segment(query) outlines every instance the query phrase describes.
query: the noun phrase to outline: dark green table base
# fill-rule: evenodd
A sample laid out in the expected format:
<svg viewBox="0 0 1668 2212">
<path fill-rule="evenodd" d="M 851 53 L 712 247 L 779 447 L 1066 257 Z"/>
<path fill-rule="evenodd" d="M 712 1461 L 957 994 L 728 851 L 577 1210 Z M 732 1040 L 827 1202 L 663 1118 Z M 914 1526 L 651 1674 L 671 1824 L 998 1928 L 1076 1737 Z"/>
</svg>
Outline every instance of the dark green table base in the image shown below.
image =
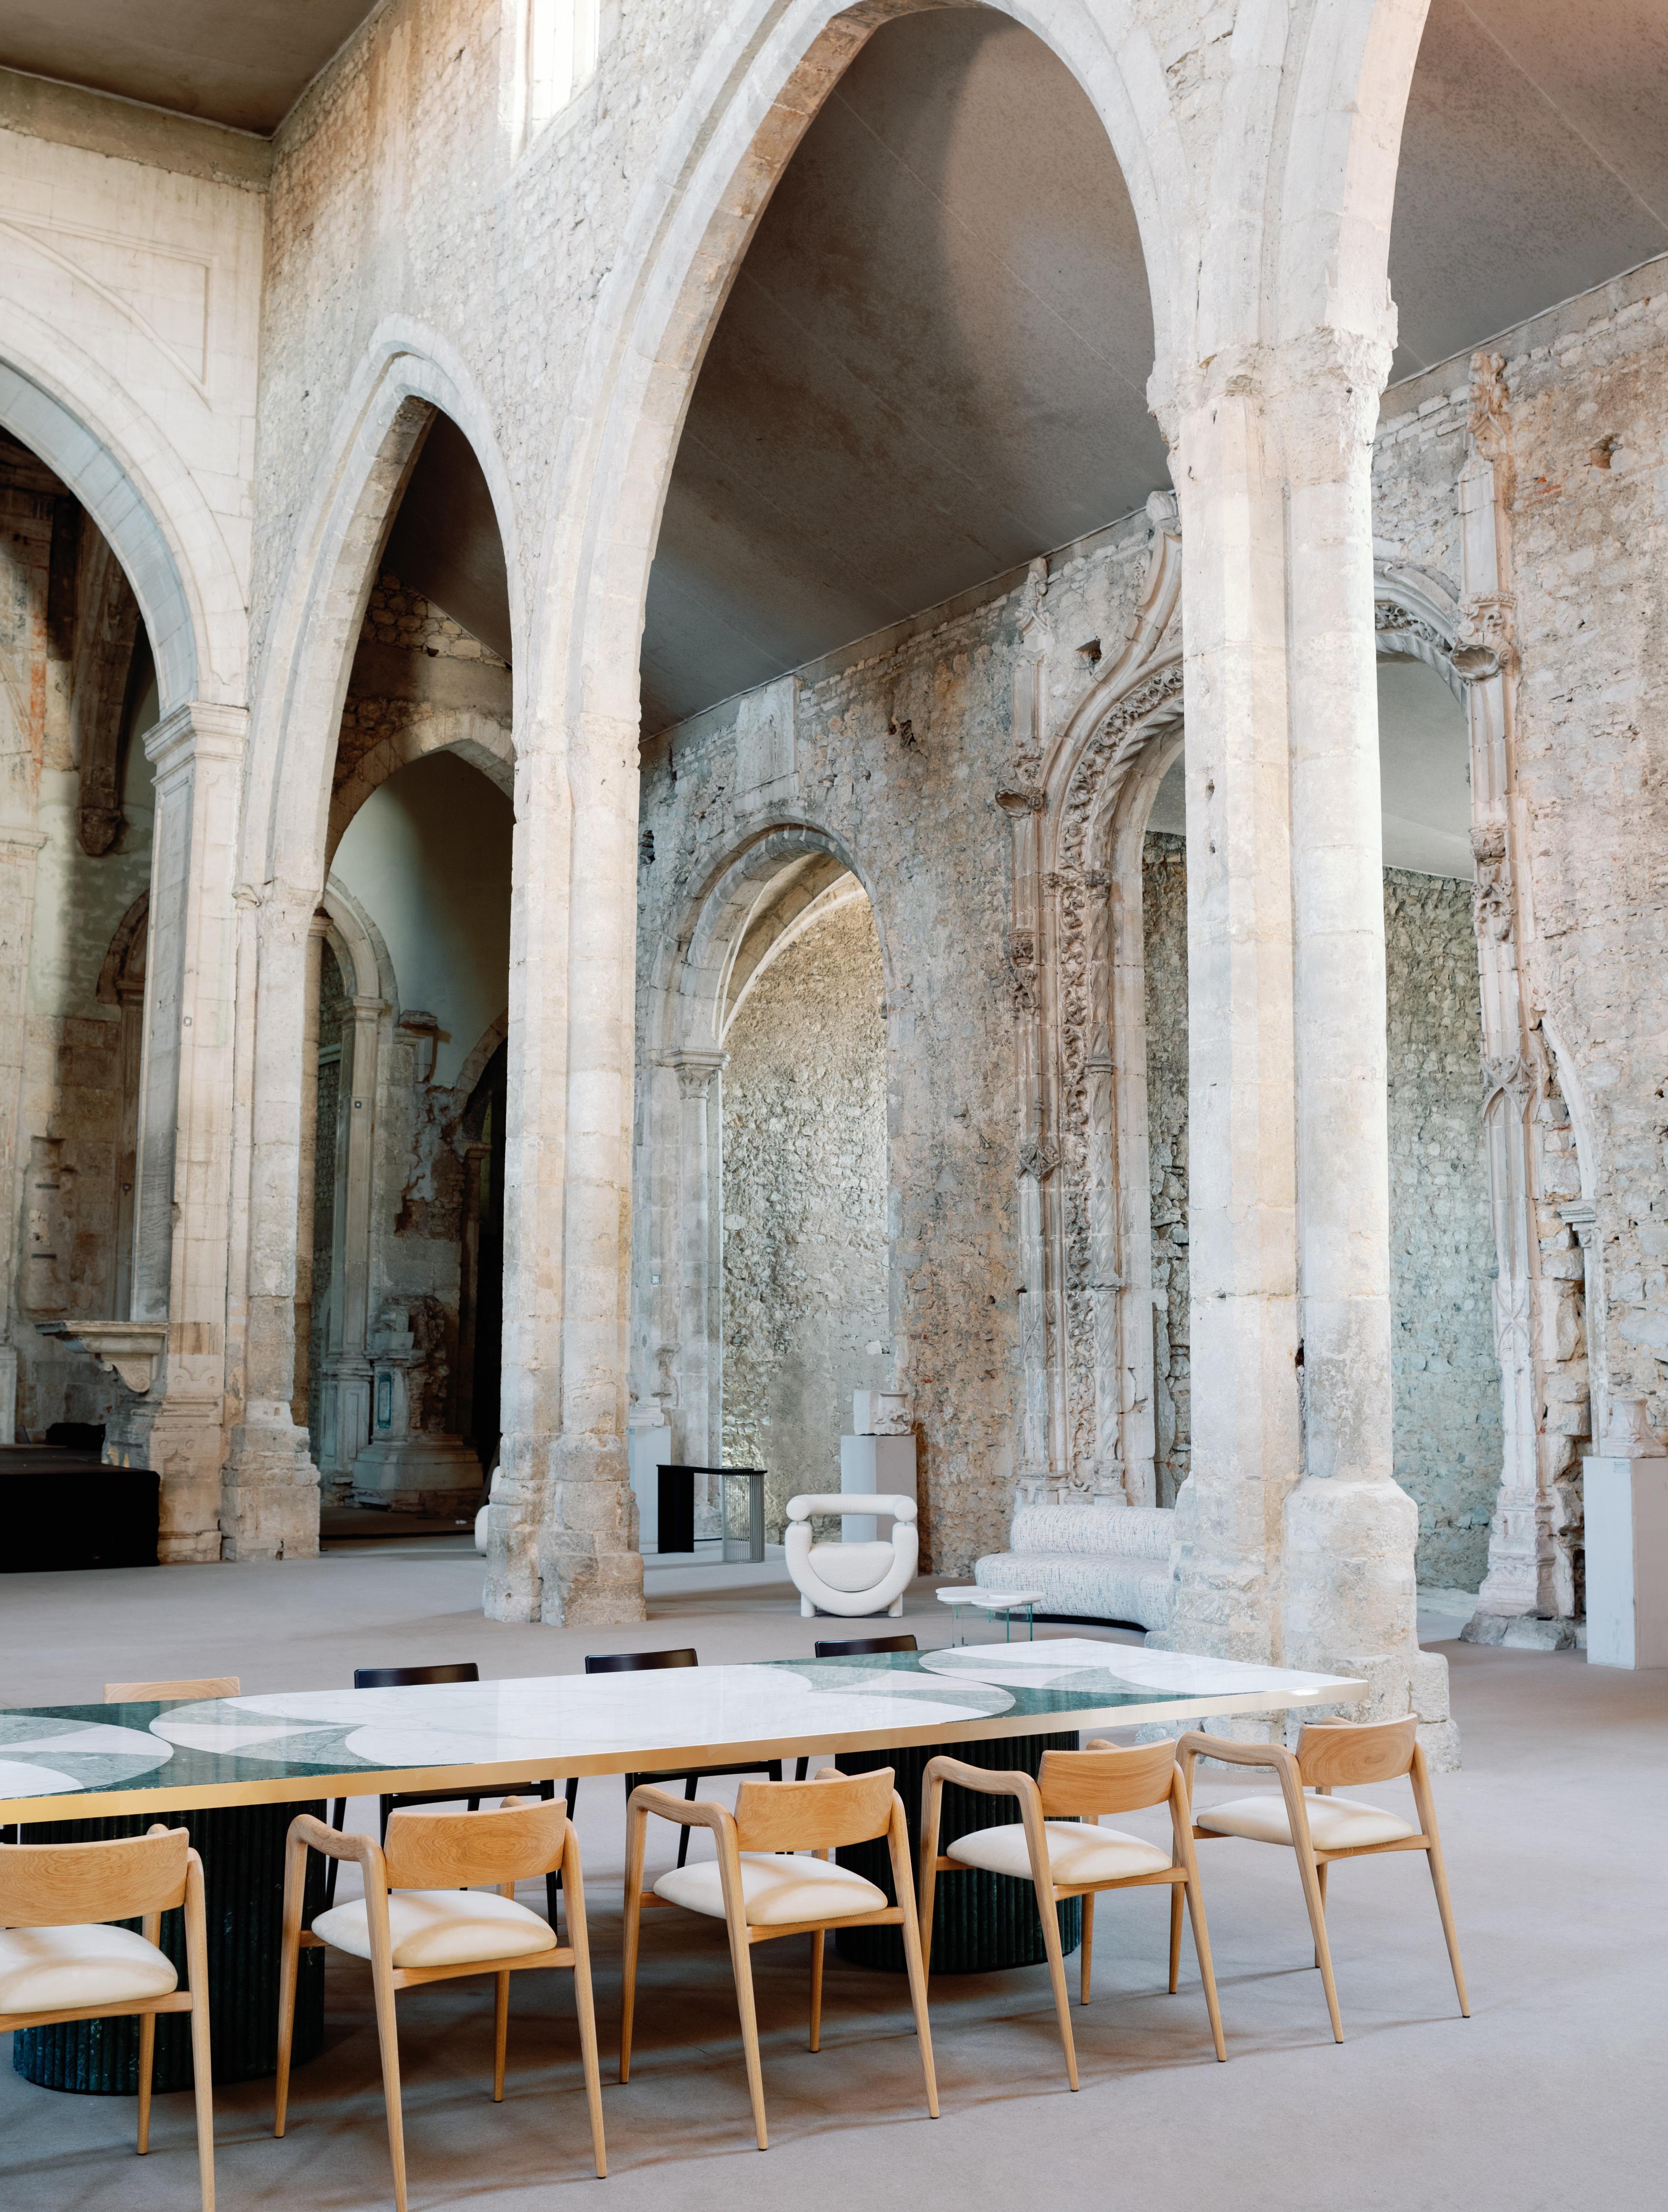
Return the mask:
<svg viewBox="0 0 1668 2212">
<path fill-rule="evenodd" d="M 936 1888 L 931 1951 L 932 1972 L 972 1973 L 1042 1963 L 1047 1956 L 1034 1889 L 1031 1882 L 977 1869 L 941 1875 Z M 1045 1750 L 1078 1748 L 1078 1734 L 1074 1732 L 836 1755 L 835 1764 L 843 1772 L 861 1773 L 891 1765 L 904 1808 L 918 1889 L 922 1778 L 927 1765 L 941 1751 L 969 1765 L 1002 1771 L 1022 1771 L 1036 1777 Z M 940 1848 L 977 1828 L 1010 1824 L 1020 1816 L 1015 1801 L 946 1785 L 942 1797 Z M 859 1927 L 836 1930 L 836 1952 L 849 1963 L 902 1973 L 905 1970 L 900 1933 L 892 1927 Z M 887 1844 L 882 1840 L 838 1850 L 837 1860 L 885 1889 L 889 1901 L 896 1902 Z M 1056 1906 L 1062 1950 L 1074 1951 L 1081 1939 L 1081 1900 L 1071 1899 Z"/>
<path fill-rule="evenodd" d="M 186 1826 L 204 1866 L 213 2080 L 221 2085 L 273 2075 L 277 2062 L 277 2024 L 285 1838 L 291 1821 L 301 1811 L 325 1818 L 324 1804 L 191 1810 L 161 1816 L 168 1826 Z M 52 2089 L 119 2095 L 137 2095 L 139 2020 L 129 2015 L 17 2031 L 14 2038 L 14 2067 L 32 2082 Z M 324 1953 L 309 1948 L 301 1954 L 295 2033 L 295 2063 L 315 2058 L 324 2045 Z M 158 2093 L 189 2087 L 192 2082 L 189 2014 L 158 2017 L 154 2083 Z M 20 1832 L 25 1844 L 84 1842 L 143 1834 L 159 1816 L 33 1823 Z M 186 1984 L 182 1911 L 163 1915 L 160 1942 Z M 323 1909 L 323 1860 L 310 1856 L 307 1913 Z"/>
</svg>

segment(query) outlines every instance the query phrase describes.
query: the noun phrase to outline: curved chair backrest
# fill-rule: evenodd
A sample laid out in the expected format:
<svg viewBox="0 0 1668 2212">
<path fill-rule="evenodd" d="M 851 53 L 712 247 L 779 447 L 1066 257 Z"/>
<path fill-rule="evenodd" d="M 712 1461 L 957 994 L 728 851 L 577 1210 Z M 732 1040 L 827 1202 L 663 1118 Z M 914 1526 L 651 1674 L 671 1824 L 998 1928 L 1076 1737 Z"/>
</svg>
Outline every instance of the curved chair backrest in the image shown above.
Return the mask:
<svg viewBox="0 0 1668 2212">
<path fill-rule="evenodd" d="M 228 1676 L 180 1680 L 123 1682 L 106 1683 L 103 1701 L 107 1704 L 199 1700 L 238 1696 L 240 1692 L 240 1677 Z"/>
<path fill-rule="evenodd" d="M 39 1845 L 0 1845 L 0 1927 L 31 1927 L 76 1925 L 143 1917 L 176 1907 L 183 1902 L 190 1850 L 189 1831 L 180 1828 L 133 1838 Z"/>
<path fill-rule="evenodd" d="M 1100 1743 L 1081 1751 L 1050 1750 L 1044 1753 L 1038 1780 L 1045 1816 L 1053 1818 L 1134 1810 L 1165 1802 L 1170 1794 L 1176 1759 L 1176 1745 L 1170 1740 L 1158 1744 L 1118 1747 Z"/>
<path fill-rule="evenodd" d="M 384 1849 L 389 1888 L 455 1888 L 536 1879 L 553 1870 L 561 1863 L 567 1814 L 563 1798 L 557 1798 L 490 1811 L 435 1813 L 399 1808 L 390 1815 Z"/>
<path fill-rule="evenodd" d="M 1406 1774 L 1411 1766 L 1417 1740 L 1417 1717 L 1409 1716 L 1388 1721 L 1363 1723 L 1326 1723 L 1308 1724 L 1302 1731 L 1296 1752 L 1303 1783 L 1323 1788 L 1374 1784 Z"/>
<path fill-rule="evenodd" d="M 911 1633 L 890 1636 L 837 1640 L 819 1640 L 814 1646 L 815 1656 L 819 1659 L 838 1656 L 902 1652 L 913 1653 L 918 1650 L 916 1639 Z"/>
<path fill-rule="evenodd" d="M 360 1689 L 457 1683 L 474 1683 L 479 1680 L 478 1668 L 475 1662 L 456 1662 L 429 1666 L 356 1668 L 354 1677 L 354 1688 Z"/>
<path fill-rule="evenodd" d="M 889 1517 L 899 1522 L 914 1522 L 919 1511 L 916 1499 L 900 1494 L 855 1492 L 835 1494 L 801 1494 L 788 1500 L 786 1516 L 790 1522 L 804 1522 L 814 1516 L 856 1516 Z"/>
<path fill-rule="evenodd" d="M 737 1792 L 735 1812 L 738 1846 L 743 1850 L 767 1852 L 836 1849 L 874 1839 L 888 1832 L 895 1802 L 894 1771 L 888 1767 L 857 1776 L 828 1775 L 807 1782 L 742 1782 Z"/>
<path fill-rule="evenodd" d="M 695 1667 L 699 1664 L 696 1650 L 687 1647 L 661 1651 L 586 1655 L 583 1669 L 588 1674 Z"/>
</svg>

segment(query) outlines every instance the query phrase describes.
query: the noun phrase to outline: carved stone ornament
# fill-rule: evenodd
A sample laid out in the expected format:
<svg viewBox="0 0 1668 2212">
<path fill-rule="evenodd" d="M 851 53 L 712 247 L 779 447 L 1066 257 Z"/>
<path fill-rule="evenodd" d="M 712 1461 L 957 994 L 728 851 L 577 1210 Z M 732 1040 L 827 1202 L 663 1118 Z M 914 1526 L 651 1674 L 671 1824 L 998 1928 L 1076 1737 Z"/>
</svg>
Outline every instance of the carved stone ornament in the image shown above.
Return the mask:
<svg viewBox="0 0 1668 2212">
<path fill-rule="evenodd" d="M 1059 1153 L 1040 1139 L 1031 1139 L 1022 1146 L 1018 1158 L 1018 1172 L 1022 1176 L 1032 1176 L 1038 1182 L 1044 1181 L 1058 1164 Z"/>
<path fill-rule="evenodd" d="M 137 1395 L 144 1396 L 153 1386 L 165 1351 L 167 1334 L 167 1322 L 107 1322 L 37 1324 L 41 1334 L 52 1335 L 86 1350 L 100 1365 L 116 1375 L 124 1386 Z"/>
<path fill-rule="evenodd" d="M 1046 793 L 1040 787 L 1029 784 L 1014 784 L 999 787 L 995 794 L 996 804 L 1007 813 L 1041 812 L 1046 805 Z"/>
<path fill-rule="evenodd" d="M 1635 1460 L 1668 1458 L 1668 1448 L 1649 1426 L 1647 1418 L 1647 1399 L 1641 1395 L 1617 1395 L 1611 1399 L 1609 1424 L 1600 1448 L 1603 1456 Z"/>
</svg>

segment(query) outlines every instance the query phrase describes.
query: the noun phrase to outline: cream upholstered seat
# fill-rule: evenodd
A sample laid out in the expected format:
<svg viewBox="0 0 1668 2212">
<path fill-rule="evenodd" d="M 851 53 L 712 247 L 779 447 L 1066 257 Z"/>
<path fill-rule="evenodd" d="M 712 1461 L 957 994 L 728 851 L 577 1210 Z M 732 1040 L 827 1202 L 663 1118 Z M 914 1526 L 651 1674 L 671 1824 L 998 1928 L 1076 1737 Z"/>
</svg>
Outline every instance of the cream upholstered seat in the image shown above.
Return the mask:
<svg viewBox="0 0 1668 2212">
<path fill-rule="evenodd" d="M 0 1844 L 0 2034 L 35 2026 L 124 2015 L 138 2015 L 137 2148 L 143 2155 L 149 2148 L 156 2015 L 189 2013 L 202 2212 L 215 2212 L 206 1920 L 202 1865 L 186 1830 L 155 1826 L 143 1837 L 52 1844 Z M 177 1968 L 160 1948 L 161 1915 L 182 1907 L 188 1987 L 181 1990 Z M 137 1702 L 170 1686 L 131 1685 Z M 137 1917 L 142 1932 L 109 1923 Z"/>
<path fill-rule="evenodd" d="M 1304 1802 L 1312 1843 L 1323 1850 L 1356 1850 L 1411 1838 L 1419 1832 L 1412 1824 L 1387 1811 L 1358 1801 L 1306 1794 Z M 1289 1846 L 1292 1841 L 1290 1815 L 1282 1796 L 1262 1793 L 1196 1812 L 1196 1826 L 1214 1835 L 1233 1836 Z"/>
<path fill-rule="evenodd" d="M 885 1579 L 895 1564 L 896 1553 L 891 1542 L 818 1543 L 811 1547 L 807 1556 L 812 1572 L 831 1588 L 848 1595 L 867 1591 Z"/>
<path fill-rule="evenodd" d="M 1166 1870 L 1172 1864 L 1169 1853 L 1123 1832 L 1078 1823 L 1047 1821 L 1043 1825 L 1053 1881 L 1066 1887 L 1117 1881 Z M 945 1855 L 958 1864 L 1029 1881 L 1033 1877 L 1028 1841 L 1023 1822 L 975 1831 L 947 1845 Z"/>
<path fill-rule="evenodd" d="M 406 2187 L 395 2001 L 399 1990 L 484 1972 L 496 1979 L 494 2100 L 503 2097 L 510 1974 L 521 1968 L 571 1968 L 596 2173 L 606 2171 L 582 1874 L 576 1836 L 560 1798 L 530 1803 L 510 1796 L 494 1811 L 392 1811 L 382 1844 L 301 1814 L 289 1831 L 283 1904 L 274 2133 L 285 2133 L 299 1956 L 304 1946 L 324 1944 L 368 1961 L 377 2020 L 397 2212 L 406 2212 Z M 317 1914 L 310 1929 L 302 1929 L 308 1850 L 361 1865 L 366 1894 Z M 547 1879 L 560 1869 L 569 1941 L 562 1945 L 556 1926 L 514 1899 L 516 1881 Z"/>
<path fill-rule="evenodd" d="M 439 1967 L 529 1954 L 550 1949 L 558 1939 L 546 1919 L 512 1899 L 477 1890 L 393 1891 L 387 1899 L 392 1964 L 398 1968 Z M 362 1898 L 338 1905 L 314 1917 L 313 1931 L 325 1944 L 368 1961 L 373 1955 L 367 1905 Z"/>
<path fill-rule="evenodd" d="M 800 1925 L 839 1920 L 885 1909 L 888 1902 L 883 1891 L 848 1868 L 805 1854 L 741 1853 L 739 1859 L 746 1923 L 750 1926 Z M 652 1887 L 664 1901 L 721 1919 L 726 1917 L 721 1867 L 715 1860 L 697 1862 L 661 1875 Z"/>
<path fill-rule="evenodd" d="M 0 1932 L 0 2030 L 8 2013 L 94 2008 L 103 2003 L 123 2003 L 169 1994 L 178 1987 L 177 1970 L 160 1948 L 133 1930 L 102 1924 L 18 1929 Z"/>
<path fill-rule="evenodd" d="M 926 2002 L 926 1978 L 914 1905 L 911 1863 L 904 1813 L 889 1767 L 854 1777 L 827 1770 L 813 1781 L 743 1782 L 733 1813 L 719 1803 L 683 1801 L 649 1784 L 635 1788 L 629 1800 L 624 1899 L 624 1941 L 619 2080 L 630 2080 L 642 1913 L 645 1907 L 677 1906 L 724 1922 L 729 1942 L 757 2143 L 762 2150 L 768 2143 L 751 1958 L 753 1945 L 799 1932 L 811 1936 L 810 2050 L 819 2049 L 825 1936 L 829 1925 L 892 1925 L 900 1929 L 929 2111 L 936 2118 L 938 2106 Z M 642 1885 L 649 1814 L 691 1828 L 713 1830 L 717 1856 L 671 1870 L 646 1889 Z M 898 1903 L 891 1905 L 881 1888 L 824 1855 L 885 1837 Z"/>
<path fill-rule="evenodd" d="M 1096 1896 L 1101 1890 L 1166 1887 L 1170 1899 L 1169 1990 L 1178 1991 L 1184 1895 L 1189 1911 L 1216 2056 L 1226 2056 L 1185 1785 L 1171 1743 L 1123 1747 L 1093 1741 L 1085 1750 L 1046 1750 L 1038 1773 L 983 1768 L 942 1754 L 929 1760 L 924 1776 L 919 1910 L 928 1965 L 939 1876 L 976 1869 L 1030 1881 L 1034 1887 L 1068 2078 L 1074 2091 L 1079 2081 L 1056 1907 L 1065 1898 L 1081 1898 L 1081 2002 L 1089 2002 Z M 939 1848 L 946 1783 L 975 1795 L 1016 1799 L 1022 1820 L 970 1831 Z M 1160 1804 L 1169 1807 L 1173 1848 L 1169 1853 L 1138 1837 L 1098 1825 L 1101 1816 Z"/>
<path fill-rule="evenodd" d="M 801 1597 L 801 1613 L 809 1618 L 819 1611 L 843 1618 L 902 1613 L 903 1595 L 915 1574 L 918 1559 L 917 1506 L 913 1498 L 887 1492 L 795 1496 L 788 1502 L 783 1561 Z M 892 1518 L 891 1541 L 813 1543 L 812 1518 L 849 1516 Z"/>
<path fill-rule="evenodd" d="M 1271 1770 L 1281 1782 L 1281 1795 L 1261 1794 L 1196 1809 L 1191 1833 L 1198 1839 L 1244 1838 L 1290 1848 L 1298 1867 L 1335 2040 L 1342 2042 L 1342 2032 L 1326 1930 L 1325 1907 L 1329 1866 L 1333 1861 L 1415 1849 L 1427 1855 L 1462 2015 L 1469 2017 L 1469 2006 L 1426 1762 L 1413 1715 L 1360 1725 L 1331 1720 L 1304 1727 L 1295 1753 L 1277 1744 L 1241 1744 L 1193 1730 L 1180 1738 L 1179 1760 L 1190 1788 L 1193 1761 L 1202 1754 L 1226 1765 Z M 1419 1827 L 1377 1806 L 1330 1795 L 1335 1787 L 1372 1786 L 1404 1775 L 1409 1780 Z"/>
</svg>

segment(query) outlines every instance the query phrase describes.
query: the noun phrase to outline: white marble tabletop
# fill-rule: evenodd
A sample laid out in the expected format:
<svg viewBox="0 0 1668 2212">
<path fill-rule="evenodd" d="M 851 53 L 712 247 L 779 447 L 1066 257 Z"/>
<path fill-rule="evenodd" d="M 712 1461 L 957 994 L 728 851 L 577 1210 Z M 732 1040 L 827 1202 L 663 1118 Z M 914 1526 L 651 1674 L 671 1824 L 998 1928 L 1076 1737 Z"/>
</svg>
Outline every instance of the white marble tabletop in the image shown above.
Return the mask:
<svg viewBox="0 0 1668 2212">
<path fill-rule="evenodd" d="M 515 1781 L 924 1744 L 1254 1713 L 1353 1701 L 1365 1688 L 1356 1680 L 1060 1636 L 1026 1644 L 595 1675 L 573 1674 L 467 1684 L 277 1692 L 183 1704 L 0 1711 L 0 1823 L 236 1804 L 279 1804 L 415 1787 L 491 1790 Z"/>
</svg>

